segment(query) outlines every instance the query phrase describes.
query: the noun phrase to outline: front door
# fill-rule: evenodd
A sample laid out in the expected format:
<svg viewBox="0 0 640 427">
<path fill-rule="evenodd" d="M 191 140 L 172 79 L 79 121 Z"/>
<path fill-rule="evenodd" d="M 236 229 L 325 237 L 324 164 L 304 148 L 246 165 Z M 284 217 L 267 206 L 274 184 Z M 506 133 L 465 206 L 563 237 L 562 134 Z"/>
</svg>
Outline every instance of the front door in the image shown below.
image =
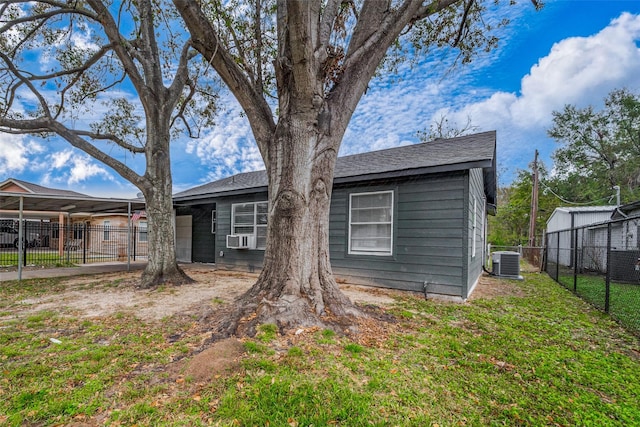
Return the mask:
<svg viewBox="0 0 640 427">
<path fill-rule="evenodd" d="M 193 229 L 192 258 L 193 262 L 211 263 L 215 263 L 215 252 L 216 248 L 215 244 L 216 230 L 216 204 L 207 204 L 203 205 L 193 206 L 191 212 L 193 216 Z"/>
</svg>

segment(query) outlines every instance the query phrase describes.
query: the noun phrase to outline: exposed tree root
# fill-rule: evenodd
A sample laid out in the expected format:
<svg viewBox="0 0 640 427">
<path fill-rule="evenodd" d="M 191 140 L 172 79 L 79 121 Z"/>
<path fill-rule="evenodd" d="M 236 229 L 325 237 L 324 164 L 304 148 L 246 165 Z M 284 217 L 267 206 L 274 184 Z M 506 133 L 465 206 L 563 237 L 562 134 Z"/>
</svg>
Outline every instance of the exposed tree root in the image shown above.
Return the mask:
<svg viewBox="0 0 640 427">
<path fill-rule="evenodd" d="M 300 328 L 319 327 L 325 329 L 331 329 L 340 334 L 353 333 L 357 332 L 358 319 L 369 316 L 357 307 L 343 294 L 336 287 L 337 293 L 333 292 L 329 295 L 323 292 L 321 304 L 317 299 L 318 295 L 314 299 L 302 294 L 298 295 L 286 294 L 281 295 L 276 298 L 268 298 L 268 291 L 263 289 L 259 282 L 227 307 L 216 312 L 212 325 L 214 341 L 232 336 L 255 336 L 258 325 L 267 324 L 276 324 L 281 333 Z"/>
<path fill-rule="evenodd" d="M 187 284 L 194 283 L 194 280 L 185 273 L 180 267 L 176 265 L 175 268 L 171 268 L 156 272 L 145 270 L 142 274 L 139 287 L 143 289 L 152 289 L 162 285 L 179 286 Z"/>
</svg>

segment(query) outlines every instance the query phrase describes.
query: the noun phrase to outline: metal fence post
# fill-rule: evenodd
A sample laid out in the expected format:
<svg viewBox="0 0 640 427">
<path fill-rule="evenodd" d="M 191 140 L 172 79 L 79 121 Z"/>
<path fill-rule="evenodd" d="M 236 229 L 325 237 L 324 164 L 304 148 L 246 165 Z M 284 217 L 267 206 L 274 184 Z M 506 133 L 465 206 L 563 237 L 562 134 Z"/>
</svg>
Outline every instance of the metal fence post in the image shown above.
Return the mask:
<svg viewBox="0 0 640 427">
<path fill-rule="evenodd" d="M 572 230 L 574 238 L 573 251 L 573 263 L 574 273 L 573 277 L 574 283 L 573 282 L 574 288 L 574 292 L 577 292 L 577 278 L 578 268 L 577 264 L 578 260 L 578 232 L 577 228 Z"/>
<path fill-rule="evenodd" d="M 84 229 L 83 232 L 83 243 L 82 247 L 83 253 L 83 264 L 87 264 L 86 254 L 87 256 L 87 237 L 88 229 L 87 224 L 85 221 L 83 224 Z"/>
<path fill-rule="evenodd" d="M 560 233 L 558 230 L 556 233 L 556 282 L 560 282 Z"/>
<path fill-rule="evenodd" d="M 605 312 L 609 314 L 610 294 L 611 267 L 611 232 L 612 226 L 610 221 L 607 225 L 607 247 L 606 260 L 607 264 L 606 268 L 605 291 Z"/>
<path fill-rule="evenodd" d="M 549 245 L 548 232 L 547 234 L 545 231 L 543 241 L 544 239 L 544 246 L 541 251 L 541 271 L 547 272 L 547 262 Z"/>
</svg>

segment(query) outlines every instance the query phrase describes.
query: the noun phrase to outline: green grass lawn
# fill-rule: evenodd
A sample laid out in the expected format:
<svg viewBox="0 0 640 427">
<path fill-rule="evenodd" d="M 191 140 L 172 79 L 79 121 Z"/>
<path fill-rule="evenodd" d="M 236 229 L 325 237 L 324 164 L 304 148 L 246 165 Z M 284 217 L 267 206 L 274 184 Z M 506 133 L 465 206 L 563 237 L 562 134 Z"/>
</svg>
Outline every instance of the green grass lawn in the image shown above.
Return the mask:
<svg viewBox="0 0 640 427">
<path fill-rule="evenodd" d="M 640 425 L 640 342 L 612 320 L 557 284 L 545 274 L 524 274 L 525 281 L 501 281 L 505 296 L 473 300 L 465 304 L 444 303 L 407 295 L 390 312 L 395 322 L 369 321 L 360 326 L 364 333 L 358 338 L 341 337 L 328 330 L 311 330 L 299 335 L 280 336 L 272 325 L 263 325 L 258 337 L 246 340 L 240 367 L 227 374 L 215 375 L 211 381 L 198 382 L 175 369 L 194 356 L 188 351 L 202 341 L 196 318 L 177 317 L 147 324 L 124 313 L 97 319 L 75 318 L 72 312 L 37 312 L 15 317 L 23 301 L 62 290 L 65 286 L 56 279 L 0 283 L 0 425 L 106 425 L 333 426 L 545 426 L 550 425 L 625 426 Z"/>
<path fill-rule="evenodd" d="M 640 334 L 640 284 L 634 284 L 618 283 L 612 282 L 610 286 L 609 309 L 610 315 L 619 320 L 621 324 L 633 332 Z M 576 293 L 582 298 L 604 311 L 606 294 L 605 277 L 593 275 L 581 275 L 577 277 Z M 573 276 L 563 276 L 560 281 L 568 288 L 573 290 Z"/>
<path fill-rule="evenodd" d="M 71 262 L 67 262 L 67 256 L 65 255 L 61 257 L 57 252 L 51 251 L 27 251 L 26 260 L 26 265 L 49 266 L 54 266 L 58 267 L 71 265 L 78 258 L 75 256 L 70 259 Z M 18 255 L 17 251 L 5 251 L 0 252 L 0 266 L 8 266 L 17 267 L 18 261 Z"/>
</svg>

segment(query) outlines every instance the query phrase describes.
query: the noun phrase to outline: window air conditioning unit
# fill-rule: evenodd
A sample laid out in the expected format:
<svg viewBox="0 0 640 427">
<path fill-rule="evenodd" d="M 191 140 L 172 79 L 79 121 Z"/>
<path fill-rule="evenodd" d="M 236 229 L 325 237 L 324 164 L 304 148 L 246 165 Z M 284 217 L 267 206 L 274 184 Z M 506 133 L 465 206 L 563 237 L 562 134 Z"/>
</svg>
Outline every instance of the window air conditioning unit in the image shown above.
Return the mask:
<svg viewBox="0 0 640 427">
<path fill-rule="evenodd" d="M 520 256 L 519 252 L 505 251 L 500 251 L 492 253 L 492 274 L 501 277 L 521 279 L 519 267 L 520 265 Z"/>
<path fill-rule="evenodd" d="M 251 234 L 240 234 L 236 235 L 226 235 L 226 244 L 227 248 L 232 249 L 255 249 L 256 243 L 255 235 Z"/>
</svg>

